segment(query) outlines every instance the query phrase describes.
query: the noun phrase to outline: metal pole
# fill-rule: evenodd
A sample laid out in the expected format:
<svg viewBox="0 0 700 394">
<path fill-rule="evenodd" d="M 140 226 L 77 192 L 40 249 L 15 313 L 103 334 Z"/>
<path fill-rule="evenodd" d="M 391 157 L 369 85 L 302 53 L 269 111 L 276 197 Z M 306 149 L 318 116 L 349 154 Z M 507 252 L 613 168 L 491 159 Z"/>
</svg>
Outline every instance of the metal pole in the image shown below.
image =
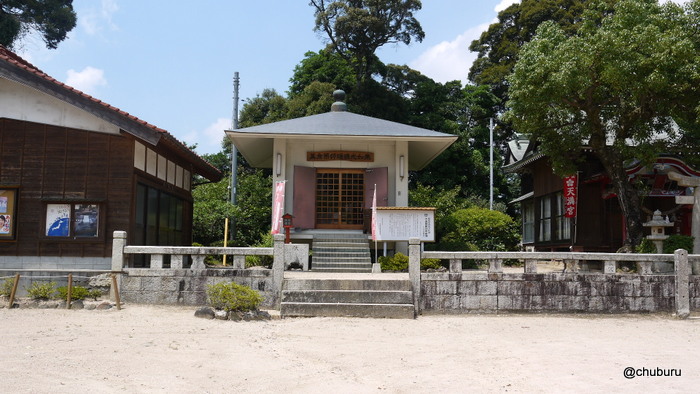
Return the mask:
<svg viewBox="0 0 700 394">
<path fill-rule="evenodd" d="M 232 141 L 231 148 L 231 189 L 230 202 L 235 205 L 236 204 L 237 190 L 237 148 Z M 232 125 L 232 130 L 238 129 L 238 113 L 239 91 L 239 73 L 235 71 L 233 80 L 234 86 L 233 104 Z"/>
<path fill-rule="evenodd" d="M 489 133 L 489 139 L 490 161 L 490 167 L 489 165 L 490 172 L 489 195 L 489 209 L 493 211 L 493 186 L 494 182 L 493 167 L 493 128 L 494 130 L 493 118 L 490 118 Z"/>
</svg>

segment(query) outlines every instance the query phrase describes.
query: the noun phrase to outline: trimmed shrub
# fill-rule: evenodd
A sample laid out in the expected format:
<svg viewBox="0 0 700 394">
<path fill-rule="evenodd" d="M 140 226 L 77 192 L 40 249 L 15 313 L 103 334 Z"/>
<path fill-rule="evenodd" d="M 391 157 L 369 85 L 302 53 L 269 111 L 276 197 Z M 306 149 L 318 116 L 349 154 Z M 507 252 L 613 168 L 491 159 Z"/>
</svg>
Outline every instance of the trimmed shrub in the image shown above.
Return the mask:
<svg viewBox="0 0 700 394">
<path fill-rule="evenodd" d="M 83 300 L 87 298 L 97 298 L 92 295 L 92 291 L 85 287 L 79 286 L 73 286 L 71 294 L 71 300 Z M 57 289 L 58 295 L 58 299 L 65 300 L 67 298 L 68 286 L 62 286 Z M 102 293 L 98 291 L 99 295 Z"/>
<path fill-rule="evenodd" d="M 38 300 L 48 300 L 53 299 L 56 295 L 57 291 L 55 282 L 47 282 L 43 283 L 35 282 L 28 288 L 25 288 L 30 298 Z"/>
<path fill-rule="evenodd" d="M 392 256 L 380 256 L 378 259 L 382 271 L 407 271 L 409 264 L 409 257 L 399 252 Z M 421 270 L 432 269 L 438 269 L 442 267 L 439 259 L 421 259 Z"/>
<path fill-rule="evenodd" d="M 636 246 L 635 251 L 637 253 L 655 253 L 657 252 L 656 247 L 653 243 L 653 242 L 646 238 L 643 238 L 639 245 Z"/>
<path fill-rule="evenodd" d="M 448 218 L 445 227 L 445 233 L 438 246 L 439 250 L 473 251 L 477 250 L 484 251 L 510 251 L 517 250 L 520 239 L 520 227 L 509 215 L 498 211 L 475 207 L 455 211 Z"/>
<path fill-rule="evenodd" d="M 217 284 L 208 286 L 206 291 L 209 304 L 212 308 L 228 311 L 244 311 L 255 310 L 263 302 L 263 297 L 256 291 L 247 286 L 231 282 L 228 283 L 222 282 Z"/>
<path fill-rule="evenodd" d="M 673 254 L 678 249 L 683 249 L 689 252 L 689 253 L 693 253 L 693 249 L 694 237 L 690 236 L 675 234 L 670 236 L 663 242 L 663 252 L 667 254 Z"/>
</svg>

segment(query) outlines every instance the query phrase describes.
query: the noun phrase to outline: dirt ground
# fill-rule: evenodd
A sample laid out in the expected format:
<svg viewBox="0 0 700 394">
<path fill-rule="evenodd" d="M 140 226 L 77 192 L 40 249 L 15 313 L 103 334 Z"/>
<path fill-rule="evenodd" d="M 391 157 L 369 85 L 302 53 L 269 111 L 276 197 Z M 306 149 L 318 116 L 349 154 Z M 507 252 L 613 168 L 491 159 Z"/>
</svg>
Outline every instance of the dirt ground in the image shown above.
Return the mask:
<svg viewBox="0 0 700 394">
<path fill-rule="evenodd" d="M 415 320 L 340 318 L 310 318 L 273 320 L 262 322 L 232 322 L 195 318 L 193 307 L 177 307 L 125 305 L 121 311 L 0 309 L 1 356 L 0 361 L 0 392 L 33 393 L 89 392 L 98 393 L 127 392 L 210 393 L 239 392 L 330 392 L 336 393 L 493 392 L 599 392 L 612 390 L 626 392 L 696 392 L 700 384 L 700 319 L 677 320 L 668 315 L 498 315 L 422 316 Z M 623 377 L 627 366 L 644 374 L 676 368 L 675 376 L 640 376 L 630 379 Z"/>
</svg>

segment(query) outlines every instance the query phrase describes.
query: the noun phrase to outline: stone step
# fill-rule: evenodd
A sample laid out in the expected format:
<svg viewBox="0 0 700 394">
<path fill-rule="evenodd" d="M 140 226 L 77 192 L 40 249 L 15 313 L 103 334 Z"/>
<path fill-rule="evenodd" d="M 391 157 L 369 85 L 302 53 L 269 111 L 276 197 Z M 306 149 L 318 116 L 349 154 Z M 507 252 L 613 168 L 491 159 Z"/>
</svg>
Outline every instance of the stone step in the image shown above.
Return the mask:
<svg viewBox="0 0 700 394">
<path fill-rule="evenodd" d="M 410 280 L 401 279 L 285 279 L 283 285 L 283 290 L 363 290 L 386 291 L 412 291 Z"/>
<path fill-rule="evenodd" d="M 309 303 L 348 303 L 371 304 L 412 304 L 412 292 L 408 291 L 382 290 L 381 291 L 373 290 L 288 290 L 282 292 L 282 302 Z"/>
<path fill-rule="evenodd" d="M 380 318 L 396 318 L 411 319 L 415 318 L 414 312 L 414 308 L 412 304 L 385 304 L 363 303 L 311 303 L 281 302 L 280 313 L 282 317 L 315 317 L 319 316 L 334 317 L 357 317 Z"/>
</svg>

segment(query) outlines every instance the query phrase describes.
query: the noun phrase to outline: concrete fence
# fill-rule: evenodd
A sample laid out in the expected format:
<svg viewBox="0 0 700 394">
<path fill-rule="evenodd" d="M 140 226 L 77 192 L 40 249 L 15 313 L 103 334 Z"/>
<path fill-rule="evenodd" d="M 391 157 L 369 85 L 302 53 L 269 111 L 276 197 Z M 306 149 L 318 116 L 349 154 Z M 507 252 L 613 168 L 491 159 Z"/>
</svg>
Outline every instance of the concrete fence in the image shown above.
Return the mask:
<svg viewBox="0 0 700 394">
<path fill-rule="evenodd" d="M 700 310 L 700 255 L 689 255 L 681 249 L 674 254 L 552 253 L 522 252 L 454 252 L 422 251 L 419 239 L 410 239 L 409 244 L 409 278 L 412 283 L 414 307 L 420 313 L 523 312 L 592 312 L 602 313 L 639 312 L 670 312 L 686 318 L 691 310 Z M 170 247 L 126 245 L 126 232 L 116 231 L 114 235 L 112 271 L 123 271 L 119 285 L 123 302 L 199 305 L 206 303 L 206 286 L 224 281 L 234 281 L 260 291 L 265 298 L 265 306 L 279 308 L 285 269 L 294 262 L 308 270 L 308 245 L 284 244 L 282 235 L 275 235 L 273 248 Z M 441 259 L 450 261 L 448 272 L 420 272 L 420 261 L 425 258 Z M 272 269 L 245 268 L 245 256 L 264 255 L 273 257 Z M 204 265 L 206 255 L 233 255 L 233 266 L 213 269 Z M 537 261 L 562 261 L 565 269 L 560 272 L 538 272 Z M 127 263 L 131 255 L 150 254 L 149 268 L 130 268 Z M 504 272 L 503 263 L 506 259 L 523 261 L 522 272 Z M 462 268 L 464 260 L 478 260 L 488 267 L 483 270 L 466 270 Z M 618 266 L 622 263 L 635 263 L 637 273 L 619 273 Z M 163 268 L 166 255 L 170 255 L 170 268 Z M 194 263 L 188 268 L 183 265 L 189 255 Z M 591 270 L 594 265 L 602 269 Z"/>
<path fill-rule="evenodd" d="M 518 252 L 421 252 L 419 240 L 413 238 L 409 243 L 409 267 L 417 308 L 422 312 L 445 313 L 493 312 L 503 311 L 524 312 L 674 312 L 680 317 L 687 317 L 691 309 L 700 310 L 700 255 L 688 255 L 685 250 L 678 250 L 673 254 L 554 253 Z M 419 268 L 421 258 L 433 258 L 449 260 L 449 271 L 442 273 L 420 273 Z M 565 268 L 562 272 L 537 273 L 537 261 L 561 260 Z M 503 260 L 515 259 L 525 262 L 521 273 L 505 273 L 503 267 Z M 489 264 L 486 270 L 462 270 L 463 260 L 477 260 Z M 638 273 L 618 273 L 618 264 L 627 262 L 636 265 Z M 592 265 L 600 265 L 603 270 L 589 270 Z"/>
<path fill-rule="evenodd" d="M 126 273 L 120 278 L 120 289 L 123 301 L 139 303 L 202 305 L 206 303 L 206 289 L 208 285 L 231 281 L 248 286 L 261 292 L 265 299 L 263 306 L 278 307 L 282 286 L 284 269 L 292 262 L 308 268 L 308 264 L 303 264 L 308 258 L 308 245 L 284 245 L 284 235 L 274 235 L 273 248 L 231 247 L 130 246 L 126 244 L 127 234 L 123 231 L 115 231 L 113 239 L 112 270 Z M 245 256 L 273 256 L 272 269 L 245 268 Z M 232 256 L 232 266 L 212 268 L 205 265 L 205 257 L 210 255 L 223 255 Z M 133 268 L 127 266 L 131 256 L 139 255 L 150 255 L 149 268 Z M 189 268 L 183 267 L 188 255 L 193 262 Z M 170 268 L 163 268 L 165 256 L 169 256 Z"/>
</svg>

